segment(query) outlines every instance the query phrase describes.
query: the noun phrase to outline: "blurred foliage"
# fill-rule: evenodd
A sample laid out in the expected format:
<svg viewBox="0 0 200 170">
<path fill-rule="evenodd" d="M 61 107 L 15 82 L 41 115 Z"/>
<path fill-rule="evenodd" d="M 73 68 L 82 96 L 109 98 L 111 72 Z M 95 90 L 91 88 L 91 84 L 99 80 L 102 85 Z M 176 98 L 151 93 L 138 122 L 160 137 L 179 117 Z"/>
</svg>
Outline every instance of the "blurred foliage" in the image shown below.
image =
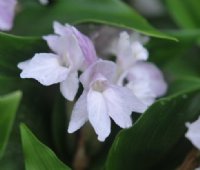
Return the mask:
<svg viewBox="0 0 200 170">
<path fill-rule="evenodd" d="M 69 168 L 60 161 L 52 151 L 38 140 L 24 124 L 21 124 L 20 126 L 22 142 L 24 153 L 25 162 L 25 166 L 27 170 L 44 169 L 53 170 L 57 169 L 62 170 L 70 170 L 70 168 Z"/>
</svg>

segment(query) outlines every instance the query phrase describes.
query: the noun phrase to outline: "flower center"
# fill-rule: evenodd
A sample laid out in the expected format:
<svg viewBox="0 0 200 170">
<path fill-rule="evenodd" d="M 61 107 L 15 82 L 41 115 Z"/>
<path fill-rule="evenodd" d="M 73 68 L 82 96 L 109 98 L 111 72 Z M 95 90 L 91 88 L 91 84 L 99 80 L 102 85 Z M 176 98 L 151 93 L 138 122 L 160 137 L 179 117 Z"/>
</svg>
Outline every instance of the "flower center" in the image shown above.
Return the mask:
<svg viewBox="0 0 200 170">
<path fill-rule="evenodd" d="M 106 82 L 104 81 L 100 81 L 98 80 L 94 82 L 92 86 L 93 90 L 100 92 L 103 92 L 106 88 Z"/>
</svg>

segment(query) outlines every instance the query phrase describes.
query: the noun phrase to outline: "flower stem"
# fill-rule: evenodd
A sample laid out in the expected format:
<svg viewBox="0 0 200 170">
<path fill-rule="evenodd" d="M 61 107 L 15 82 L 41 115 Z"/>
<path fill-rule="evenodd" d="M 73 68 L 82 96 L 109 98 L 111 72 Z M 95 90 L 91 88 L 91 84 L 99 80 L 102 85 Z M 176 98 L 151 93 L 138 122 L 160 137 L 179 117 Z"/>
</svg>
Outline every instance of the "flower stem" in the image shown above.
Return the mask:
<svg viewBox="0 0 200 170">
<path fill-rule="evenodd" d="M 180 167 L 177 168 L 177 170 L 193 170 L 199 166 L 199 151 L 195 148 L 193 148 L 188 154 L 183 162 L 180 166 Z"/>
<path fill-rule="evenodd" d="M 74 170 L 85 170 L 87 168 L 88 164 L 88 158 L 86 154 L 85 147 L 85 141 L 84 137 L 83 130 L 80 130 L 78 144 L 76 153 L 74 159 L 73 164 Z"/>
</svg>

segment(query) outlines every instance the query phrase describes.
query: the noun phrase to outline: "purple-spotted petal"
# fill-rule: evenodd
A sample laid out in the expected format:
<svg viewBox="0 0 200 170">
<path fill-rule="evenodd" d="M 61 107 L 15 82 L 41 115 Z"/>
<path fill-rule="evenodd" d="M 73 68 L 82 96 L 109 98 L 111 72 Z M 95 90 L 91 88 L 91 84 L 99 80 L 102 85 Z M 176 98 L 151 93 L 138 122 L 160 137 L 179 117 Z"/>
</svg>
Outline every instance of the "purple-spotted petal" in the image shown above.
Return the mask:
<svg viewBox="0 0 200 170">
<path fill-rule="evenodd" d="M 17 2 L 16 0 L 0 0 L 0 30 L 7 31 L 11 30 L 11 29 L 13 25 L 13 21 L 15 13 L 15 9 Z"/>
</svg>

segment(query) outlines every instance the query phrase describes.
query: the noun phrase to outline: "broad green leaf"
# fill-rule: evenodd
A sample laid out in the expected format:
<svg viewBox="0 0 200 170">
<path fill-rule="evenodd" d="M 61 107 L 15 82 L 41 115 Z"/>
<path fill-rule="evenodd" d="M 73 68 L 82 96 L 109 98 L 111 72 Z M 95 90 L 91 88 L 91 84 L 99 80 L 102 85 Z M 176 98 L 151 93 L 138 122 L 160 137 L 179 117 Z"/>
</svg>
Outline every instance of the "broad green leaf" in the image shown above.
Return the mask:
<svg viewBox="0 0 200 170">
<path fill-rule="evenodd" d="M 37 37 L 23 37 L 11 35 L 3 33 L 0 32 L 0 73 L 1 77 L 3 75 L 15 76 L 19 77 L 20 70 L 17 68 L 17 64 L 22 61 L 30 58 L 33 57 L 34 54 L 38 52 L 44 52 L 48 50 L 46 43 L 41 38 Z"/>
<path fill-rule="evenodd" d="M 22 141 L 23 149 L 24 153 L 25 163 L 26 170 L 57 170 L 55 169 L 64 170 L 70 170 L 70 168 L 68 167 L 58 159 L 54 152 L 51 150 L 46 146 L 40 142 L 24 124 L 21 124 L 20 127 Z"/>
<path fill-rule="evenodd" d="M 22 96 L 22 94 L 20 91 L 16 91 L 16 92 L 11 93 L 7 95 L 3 96 L 0 97 L 0 158 L 2 157 L 6 148 L 8 141 L 13 125 L 13 124 L 18 106 Z"/>
<path fill-rule="evenodd" d="M 123 169 L 130 170 L 134 169 L 143 170 L 153 170 L 158 163 L 164 159 L 174 148 L 179 141 L 183 136 L 186 130 L 185 123 L 189 121 L 193 121 L 197 118 L 200 113 L 200 107 L 199 103 L 200 97 L 200 84 L 194 88 L 159 100 L 148 109 L 130 129 L 124 130 L 121 131 L 116 138 L 110 150 L 106 166 L 108 170 L 119 170 Z"/>
<path fill-rule="evenodd" d="M 66 124 L 67 120 L 66 115 L 66 101 L 60 93 L 61 92 L 57 91 L 58 94 L 56 95 L 55 100 L 51 117 L 51 127 L 53 142 L 54 146 L 56 150 L 56 153 L 60 156 L 58 157 L 65 159 L 65 161 L 70 154 L 69 150 L 66 149 L 66 141 L 68 142 L 70 141 L 66 140 L 67 134 Z M 67 152 L 67 156 L 66 154 Z"/>
<path fill-rule="evenodd" d="M 24 160 L 23 156 L 21 143 L 19 129 L 19 124 L 22 122 L 26 123 L 42 142 L 49 146 L 53 145 L 52 137 L 50 129 L 50 123 L 52 108 L 54 101 L 53 99 L 54 95 L 54 90 L 55 86 L 51 87 L 43 87 L 37 82 L 33 80 L 25 80 L 19 79 L 20 83 L 23 83 L 21 87 L 17 87 L 23 91 L 23 98 L 16 116 L 15 121 L 13 128 L 4 156 L 0 162 L 0 170 L 24 170 Z M 15 89 L 16 81 L 12 81 L 8 79 L 8 81 L 2 85 L 0 84 L 0 92 L 4 91 L 5 87 L 3 85 L 8 85 L 12 86 L 5 90 L 9 91 Z M 2 81 L 5 82 L 6 80 Z"/>
<path fill-rule="evenodd" d="M 170 30 L 166 31 L 166 33 L 172 36 L 177 38 L 180 42 L 181 43 L 186 43 L 199 41 L 197 40 L 200 39 L 200 30 L 198 29 L 184 29 L 182 30 Z"/>
<path fill-rule="evenodd" d="M 52 22 L 56 20 L 61 22 L 74 23 L 82 23 L 91 22 L 111 25 L 124 28 L 132 29 L 138 31 L 147 35 L 156 37 L 177 40 L 172 37 L 160 32 L 153 27 L 141 16 L 133 9 L 132 9 L 125 4 L 119 0 L 60 0 L 56 1 L 47 7 L 43 7 L 37 4 L 30 4 L 26 5 L 16 19 L 16 26 L 14 32 L 18 34 L 29 35 L 42 35 L 48 33 L 52 30 Z"/>
<path fill-rule="evenodd" d="M 195 89 L 199 87 L 200 85 L 200 77 L 199 77 L 183 76 L 176 79 L 176 80 L 172 82 L 169 89 L 168 90 L 168 94 L 174 94 L 178 92 L 182 92 L 186 90 Z"/>
<path fill-rule="evenodd" d="M 190 29 L 199 28 L 200 24 L 199 22 L 200 14 L 199 10 L 200 2 L 199 0 L 166 0 L 166 1 L 169 11 L 177 24 L 181 27 L 186 29 Z"/>
</svg>

